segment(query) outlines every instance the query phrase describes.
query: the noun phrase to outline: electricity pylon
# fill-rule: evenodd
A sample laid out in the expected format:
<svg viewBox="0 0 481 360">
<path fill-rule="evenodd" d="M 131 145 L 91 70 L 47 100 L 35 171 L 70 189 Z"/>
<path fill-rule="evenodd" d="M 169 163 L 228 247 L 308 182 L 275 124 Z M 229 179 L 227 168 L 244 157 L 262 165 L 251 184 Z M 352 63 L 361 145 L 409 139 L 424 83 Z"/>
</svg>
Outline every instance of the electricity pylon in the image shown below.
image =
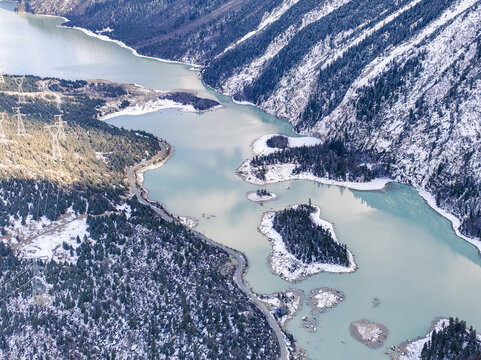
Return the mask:
<svg viewBox="0 0 481 360">
<path fill-rule="evenodd" d="M 26 103 L 26 99 L 25 94 L 23 91 L 23 83 L 25 78 L 23 77 L 18 77 L 20 78 L 15 78 L 15 81 L 18 87 L 17 92 L 18 90 L 18 102 L 19 104 L 24 103 Z"/>
<path fill-rule="evenodd" d="M 62 120 L 63 114 L 58 114 L 60 115 L 54 115 L 55 123 L 53 124 L 57 125 L 58 129 L 59 137 L 60 140 L 66 140 L 66 135 L 64 126 L 66 123 L 66 122 Z"/>
<path fill-rule="evenodd" d="M 56 160 L 62 160 L 62 153 L 61 153 L 59 137 L 60 137 L 61 130 L 63 127 L 63 125 L 53 124 L 51 125 L 47 125 L 45 126 L 51 135 L 52 137 L 52 155 L 55 161 Z"/>
<path fill-rule="evenodd" d="M 32 285 L 31 283 L 32 291 L 32 297 L 35 301 L 37 297 L 43 293 L 42 288 L 41 280 L 39 278 L 40 269 L 39 268 L 39 263 L 40 259 L 38 258 L 33 258 L 32 261 L 33 261 L 32 266 Z"/>
<path fill-rule="evenodd" d="M 2 143 L 6 142 L 6 137 L 5 132 L 3 126 L 4 123 L 6 118 L 6 113 L 4 112 L 2 112 L 0 118 L 0 143 Z"/>
<path fill-rule="evenodd" d="M 19 136 L 23 136 L 27 135 L 24 124 L 23 119 L 24 114 L 20 114 L 22 113 L 20 111 L 21 107 L 15 107 L 12 109 L 16 112 L 14 116 L 17 120 L 17 135 Z"/>
<path fill-rule="evenodd" d="M 3 70 L 0 69 L 0 84 L 5 84 L 5 80 L 3 74 Z"/>
</svg>

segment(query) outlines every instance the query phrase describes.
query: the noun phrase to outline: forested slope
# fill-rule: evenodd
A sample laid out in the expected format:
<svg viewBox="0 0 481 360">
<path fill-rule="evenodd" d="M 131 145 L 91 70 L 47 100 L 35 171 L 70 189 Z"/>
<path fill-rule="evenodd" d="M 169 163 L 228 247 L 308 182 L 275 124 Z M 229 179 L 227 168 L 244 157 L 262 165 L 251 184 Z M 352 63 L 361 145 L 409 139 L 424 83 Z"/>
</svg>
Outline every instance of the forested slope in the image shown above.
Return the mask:
<svg viewBox="0 0 481 360">
<path fill-rule="evenodd" d="M 279 345 L 263 314 L 237 286 L 233 278 L 236 265 L 227 253 L 209 244 L 184 227 L 164 221 L 149 207 L 141 204 L 130 195 L 125 171 L 131 166 L 153 156 L 160 149 L 159 140 L 149 134 L 116 128 L 98 120 L 99 110 L 106 101 L 101 98 L 91 98 L 81 91 L 87 82 L 26 77 L 23 88 L 25 97 L 21 110 L 26 134 L 18 135 L 18 120 L 12 107 L 19 105 L 19 95 L 14 84 L 19 77 L 5 76 L 6 84 L 0 84 L 0 110 L 5 110 L 8 115 L 2 123 L 6 141 L 1 141 L 0 194 L 0 358 L 71 359 L 193 359 L 278 359 Z M 44 126 L 55 124 L 54 114 L 63 114 L 65 138 L 59 136 L 60 155 L 54 156 L 52 144 L 53 137 Z M 102 90 L 114 99 L 126 89 L 120 84 L 110 84 Z M 50 85 L 49 92 L 42 85 L 47 79 Z"/>
</svg>

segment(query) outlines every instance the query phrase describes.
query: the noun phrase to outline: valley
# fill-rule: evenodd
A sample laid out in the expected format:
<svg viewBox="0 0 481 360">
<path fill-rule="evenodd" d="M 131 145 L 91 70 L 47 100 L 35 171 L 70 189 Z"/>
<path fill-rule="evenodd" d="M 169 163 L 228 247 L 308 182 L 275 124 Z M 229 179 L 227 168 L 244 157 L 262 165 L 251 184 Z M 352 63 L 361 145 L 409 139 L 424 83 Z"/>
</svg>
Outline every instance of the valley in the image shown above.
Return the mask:
<svg viewBox="0 0 481 360">
<path fill-rule="evenodd" d="M 134 56 L 129 50 L 85 35 L 77 30 L 58 28 L 61 19 L 13 13 L 11 5 L 0 4 L 1 27 L 16 25 L 20 33 L 35 37 L 38 48 L 24 40 L 11 47 L 8 38 L 0 35 L 0 43 L 10 51 L 0 54 L 0 62 L 8 73 L 61 77 L 75 81 L 104 78 L 113 83 L 136 83 L 155 92 L 182 89 L 183 93 L 214 101 L 216 111 L 188 112 L 160 107 L 154 112 L 145 111 L 118 113 L 100 124 L 132 136 L 130 147 L 140 138 L 150 142 L 148 134 L 167 140 L 173 147 L 156 142 L 149 145 L 149 156 L 141 153 L 128 172 L 124 166 L 118 188 L 126 190 L 130 184 L 141 197 L 138 201 L 121 199 L 108 211 L 89 214 L 87 240 L 66 244 L 65 256 L 74 260 L 67 268 L 47 283 L 66 317 L 72 335 L 84 328 L 81 321 L 99 320 L 98 334 L 87 333 L 82 339 L 87 344 L 98 343 L 103 350 L 111 345 L 117 354 L 132 350 L 131 343 L 146 345 L 134 350 L 140 357 L 156 351 L 170 357 L 219 358 L 223 355 L 266 358 L 267 354 L 277 354 L 276 341 L 271 341 L 276 325 L 264 321 L 266 315 L 245 296 L 240 279 L 244 276 L 249 288 L 258 294 L 281 294 L 288 289 L 309 295 L 313 289 L 328 288 L 343 294 L 343 301 L 336 307 L 313 317 L 304 297 L 292 318 L 284 323 L 289 339 L 304 348 L 310 358 L 317 359 L 322 354 L 334 358 L 385 359 L 392 346 L 416 335 L 425 335 L 432 320 L 441 316 L 457 316 L 480 328 L 480 313 L 475 301 L 480 295 L 476 285 L 481 278 L 481 263 L 477 249 L 454 234 L 450 223 L 432 210 L 413 188 L 386 180 L 374 191 L 358 191 L 373 188 L 368 181 L 380 179 L 371 164 L 377 163 L 383 172 L 387 164 L 369 149 L 362 150 L 363 157 L 350 156 L 345 173 L 336 165 L 345 163 L 344 154 L 356 154 L 356 147 L 345 138 L 299 138 L 287 123 L 250 106 L 237 104 L 202 84 L 191 67 Z M 336 237 L 354 253 L 358 270 L 349 274 L 316 274 L 296 284 L 288 284 L 266 267 L 271 245 L 256 229 L 265 211 L 278 211 L 309 200 L 320 209 L 323 218 L 334 226 Z M 254 155 L 277 166 L 287 158 L 309 176 L 316 163 L 306 161 L 313 158 L 332 159 L 331 166 L 322 170 L 332 175 L 326 185 L 313 182 L 310 177 L 292 176 L 249 184 L 236 175 L 236 169 L 254 156 L 252 151 L 265 151 L 266 147 L 253 147 L 268 140 L 265 134 L 281 134 L 290 140 L 277 142 L 281 152 Z M 128 339 L 105 340 L 107 325 L 125 332 L 125 324 L 109 322 L 104 302 L 116 302 L 111 296 L 123 298 L 124 290 L 117 287 L 114 274 L 120 271 L 125 275 L 117 281 L 129 285 L 131 290 L 125 289 L 125 296 L 137 296 L 142 302 L 141 312 L 163 316 L 163 320 L 154 316 L 148 325 L 130 304 L 118 308 L 120 318 L 132 317 L 141 331 L 131 325 Z M 223 55 L 252 41 L 307 1 L 291 1 L 269 10 L 269 16 L 259 15 L 257 23 L 230 44 L 236 44 Z M 382 346 L 373 350 L 350 337 L 349 325 L 360 318 L 384 325 L 390 330 Z M 80 294 L 87 304 L 84 309 L 75 302 L 74 308 L 67 294 L 72 291 L 64 279 L 69 277 L 95 283 L 108 280 L 112 284 L 100 295 Z M 30 54 L 45 46 L 47 37 L 51 54 L 37 57 L 42 65 L 13 61 L 20 53 Z M 263 184 L 268 194 L 277 194 L 276 200 L 259 205 L 247 199 L 246 194 L 256 192 Z M 196 233 L 178 225 L 168 225 L 171 214 L 197 219 Z M 223 284 L 201 310 L 193 299 L 208 287 Z M 109 176 L 110 172 L 94 143 L 90 154 L 96 158 L 94 174 Z M 172 285 L 172 310 L 166 310 L 165 294 L 155 294 L 157 283 Z M 389 20 L 410 9 L 411 4 L 397 4 L 379 16 Z M 155 268 L 184 276 L 179 283 L 157 278 Z M 234 271 L 231 255 L 245 253 L 248 268 Z M 238 300 L 235 306 L 225 302 L 223 288 L 234 292 Z M 221 335 L 221 341 L 203 338 L 202 327 Z M 147 161 L 159 151 L 172 156 L 165 162 Z M 68 311 L 78 308 L 87 320 L 74 321 Z M 344 2 L 337 2 L 322 10 L 318 16 L 343 7 Z M 188 293 L 176 290 L 181 283 L 197 284 Z M 234 344 L 230 337 L 236 330 L 247 336 Z M 85 273 L 77 278 L 70 272 L 85 264 Z M 60 191 L 63 209 L 69 209 L 69 198 Z M 59 354 L 65 354 L 63 345 L 48 343 Z M 157 320 L 169 325 L 160 331 L 155 328 Z M 115 150 L 112 159 L 131 152 Z M 98 260 L 107 265 L 105 274 L 100 272 Z M 11 354 L 20 355 L 20 347 L 10 347 Z M 17 343 L 25 340 L 27 334 L 16 334 Z M 42 313 L 42 325 L 47 333 L 52 333 L 51 327 L 45 326 Z M 118 267 L 125 257 L 131 258 L 127 265 Z M 203 268 L 202 276 L 188 269 Z M 197 344 L 187 350 L 180 346 L 187 343 Z M 102 182 L 95 176 L 90 180 L 103 187 Z M 50 150 L 44 133 L 44 152 Z M 169 239 L 182 243 L 180 251 Z M 52 108 L 56 108 L 56 99 L 51 98 Z M 225 306 L 227 322 L 220 307 Z M 65 184 L 77 182 L 73 176 Z M 48 209 L 55 216 L 57 207 Z M 326 179 L 321 170 L 317 178 Z M 166 214 L 164 220 L 154 214 Z M 224 351 L 237 348 L 239 353 Z M 66 158 L 76 153 L 68 150 Z M 193 342 L 186 339 L 195 334 Z M 248 350 L 250 355 L 238 355 Z"/>
</svg>

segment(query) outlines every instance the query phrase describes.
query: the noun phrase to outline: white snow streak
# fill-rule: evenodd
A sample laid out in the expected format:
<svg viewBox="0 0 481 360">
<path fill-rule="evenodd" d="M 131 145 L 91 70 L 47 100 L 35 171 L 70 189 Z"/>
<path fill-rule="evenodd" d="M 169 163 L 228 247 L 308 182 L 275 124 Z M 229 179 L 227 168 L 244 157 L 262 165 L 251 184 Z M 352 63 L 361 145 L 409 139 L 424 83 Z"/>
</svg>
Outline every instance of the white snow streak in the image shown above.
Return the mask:
<svg viewBox="0 0 481 360">
<path fill-rule="evenodd" d="M 269 13 L 265 14 L 263 18 L 257 28 L 257 29 L 250 32 L 245 35 L 240 39 L 233 44 L 226 48 L 222 54 L 223 54 L 230 50 L 234 48 L 241 43 L 258 33 L 264 29 L 268 26 L 280 19 L 281 16 L 286 12 L 293 6 L 299 2 L 299 0 L 284 0 L 282 4 L 278 7 L 273 10 Z"/>
<path fill-rule="evenodd" d="M 317 8 L 306 13 L 298 24 L 293 24 L 283 33 L 279 35 L 271 42 L 262 56 L 253 60 L 250 64 L 239 70 L 238 70 L 234 76 L 227 80 L 223 87 L 224 92 L 227 94 L 232 95 L 238 92 L 248 84 L 252 83 L 253 80 L 259 76 L 265 64 L 275 56 L 293 39 L 296 34 L 309 25 L 318 21 L 330 13 L 342 6 L 351 1 L 352 0 L 332 0 L 332 1 L 324 3 Z"/>
</svg>

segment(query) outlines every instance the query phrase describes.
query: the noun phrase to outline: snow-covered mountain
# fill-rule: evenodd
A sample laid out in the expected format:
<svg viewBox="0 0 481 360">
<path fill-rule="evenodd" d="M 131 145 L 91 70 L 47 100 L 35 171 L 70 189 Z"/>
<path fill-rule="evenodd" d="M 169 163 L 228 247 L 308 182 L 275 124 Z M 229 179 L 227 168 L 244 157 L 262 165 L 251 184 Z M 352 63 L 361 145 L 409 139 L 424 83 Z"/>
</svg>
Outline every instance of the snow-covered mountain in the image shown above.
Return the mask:
<svg viewBox="0 0 481 360">
<path fill-rule="evenodd" d="M 481 0 L 312 0 L 244 1 L 211 0 L 200 3 L 194 0 L 173 0 L 167 7 L 163 1 L 150 0 L 138 6 L 158 16 L 146 18 L 152 29 L 134 28 L 140 16 L 134 14 L 132 2 L 60 0 L 24 0 L 23 6 L 29 11 L 60 14 L 69 17 L 73 24 L 97 31 L 108 28 L 112 37 L 122 40 L 144 53 L 165 58 L 194 62 L 204 65 L 202 75 L 207 84 L 239 100 L 252 102 L 272 114 L 289 120 L 299 132 L 312 134 L 324 140 L 343 140 L 349 148 L 369 153 L 381 162 L 389 163 L 392 176 L 397 180 L 425 189 L 435 194 L 439 206 L 463 219 L 463 231 L 472 236 L 479 236 L 481 228 L 480 174 L 481 67 Z M 165 22 L 178 24 L 169 28 L 157 17 L 165 13 L 172 14 Z M 127 28 L 135 35 L 124 35 Z"/>
</svg>

